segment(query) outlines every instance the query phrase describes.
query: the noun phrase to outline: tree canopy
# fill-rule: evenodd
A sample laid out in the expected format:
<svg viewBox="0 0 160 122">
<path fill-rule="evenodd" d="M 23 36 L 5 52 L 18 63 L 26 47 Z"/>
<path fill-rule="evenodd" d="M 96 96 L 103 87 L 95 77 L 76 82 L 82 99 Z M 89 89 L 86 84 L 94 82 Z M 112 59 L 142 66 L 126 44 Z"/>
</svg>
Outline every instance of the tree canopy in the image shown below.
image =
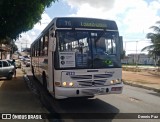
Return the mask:
<svg viewBox="0 0 160 122">
<path fill-rule="evenodd" d="M 157 21 L 155 26 L 151 26 L 150 29 L 153 29 L 153 33 L 149 33 L 145 36 L 149 39 L 150 39 L 152 44 L 143 48 L 142 51 L 146 50 L 149 51 L 149 55 L 150 55 L 155 59 L 156 63 L 159 59 L 158 57 L 160 57 L 160 21 Z"/>
<path fill-rule="evenodd" d="M 145 36 L 149 39 L 150 39 L 152 44 L 143 48 L 142 51 L 147 50 L 149 51 L 149 54 L 153 55 L 160 56 L 160 21 L 159 21 L 155 23 L 158 25 L 156 26 L 152 26 L 149 28 L 153 29 L 154 32 L 153 33 L 149 33 Z"/>
<path fill-rule="evenodd" d="M 15 39 L 19 37 L 22 32 L 25 32 L 33 28 L 36 23 L 40 21 L 41 17 L 42 12 L 43 13 L 45 8 L 50 6 L 52 2 L 58 1 L 56 0 L 0 0 L 0 40 L 8 38 Z"/>
</svg>

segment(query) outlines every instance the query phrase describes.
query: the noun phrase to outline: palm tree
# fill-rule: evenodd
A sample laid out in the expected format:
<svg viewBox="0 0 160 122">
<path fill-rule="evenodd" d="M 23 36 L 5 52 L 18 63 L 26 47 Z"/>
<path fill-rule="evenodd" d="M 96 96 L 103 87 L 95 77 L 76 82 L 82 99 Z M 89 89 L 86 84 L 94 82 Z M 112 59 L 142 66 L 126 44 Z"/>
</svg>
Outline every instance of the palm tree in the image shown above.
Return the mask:
<svg viewBox="0 0 160 122">
<path fill-rule="evenodd" d="M 152 44 L 143 48 L 142 51 L 147 50 L 148 51 L 150 56 L 152 56 L 155 61 L 155 65 L 159 62 L 160 58 L 160 21 L 158 21 L 156 22 L 157 26 L 151 26 L 150 29 L 153 29 L 154 32 L 153 33 L 149 33 L 145 36 L 149 39 L 150 39 L 150 40 Z"/>
</svg>

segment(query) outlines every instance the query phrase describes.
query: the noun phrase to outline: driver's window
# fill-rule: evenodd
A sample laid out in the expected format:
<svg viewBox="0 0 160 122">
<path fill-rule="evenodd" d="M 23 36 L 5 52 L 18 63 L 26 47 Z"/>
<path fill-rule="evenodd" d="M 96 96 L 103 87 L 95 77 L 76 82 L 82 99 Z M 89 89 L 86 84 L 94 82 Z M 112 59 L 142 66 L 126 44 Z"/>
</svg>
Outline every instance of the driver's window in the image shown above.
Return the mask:
<svg viewBox="0 0 160 122">
<path fill-rule="evenodd" d="M 106 49 L 107 54 L 116 54 L 116 47 L 115 40 L 110 39 L 106 39 L 105 41 Z"/>
<path fill-rule="evenodd" d="M 106 38 L 102 37 L 100 39 L 96 41 L 95 45 L 96 53 L 99 53 L 104 54 L 106 51 L 105 43 L 105 39 Z"/>
<path fill-rule="evenodd" d="M 106 47 L 106 52 L 109 54 L 113 53 L 112 52 L 111 40 L 110 39 L 106 39 L 105 41 Z"/>
<path fill-rule="evenodd" d="M 86 53 L 88 51 L 88 47 L 87 38 L 83 38 L 79 40 L 79 43 L 78 48 L 79 52 L 84 53 Z"/>
</svg>

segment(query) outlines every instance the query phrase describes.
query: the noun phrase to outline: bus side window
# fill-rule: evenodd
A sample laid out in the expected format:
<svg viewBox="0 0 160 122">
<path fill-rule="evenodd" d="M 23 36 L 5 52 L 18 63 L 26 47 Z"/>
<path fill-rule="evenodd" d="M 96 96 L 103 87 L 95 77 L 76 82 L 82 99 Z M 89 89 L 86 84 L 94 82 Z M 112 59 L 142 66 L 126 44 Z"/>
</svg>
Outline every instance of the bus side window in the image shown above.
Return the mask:
<svg viewBox="0 0 160 122">
<path fill-rule="evenodd" d="M 37 41 L 35 44 L 35 58 L 37 55 Z"/>
<path fill-rule="evenodd" d="M 39 44 L 37 40 L 36 47 L 36 56 L 38 56 L 39 48 L 38 44 Z"/>
<path fill-rule="evenodd" d="M 44 37 L 42 37 L 40 41 L 40 56 L 41 56 L 45 55 L 43 53 L 43 41 Z"/>
<path fill-rule="evenodd" d="M 36 57 L 36 45 L 34 45 L 34 57 Z"/>
<path fill-rule="evenodd" d="M 38 42 L 38 56 L 41 56 L 41 38 Z"/>
<path fill-rule="evenodd" d="M 31 49 L 31 56 L 34 57 L 34 45 Z"/>
<path fill-rule="evenodd" d="M 47 54 L 48 56 L 48 36 L 45 36 L 45 40 L 43 46 L 44 44 L 44 49 L 43 49 L 45 57 Z"/>
</svg>

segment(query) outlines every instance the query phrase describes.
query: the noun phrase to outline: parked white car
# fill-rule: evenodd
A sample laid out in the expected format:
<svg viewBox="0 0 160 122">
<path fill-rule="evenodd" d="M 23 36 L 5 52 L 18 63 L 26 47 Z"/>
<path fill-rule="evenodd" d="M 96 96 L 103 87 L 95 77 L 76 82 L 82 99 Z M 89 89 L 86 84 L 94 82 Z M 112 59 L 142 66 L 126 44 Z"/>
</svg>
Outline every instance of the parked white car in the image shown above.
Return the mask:
<svg viewBox="0 0 160 122">
<path fill-rule="evenodd" d="M 8 61 L 4 60 L 0 60 L 0 77 L 7 77 L 8 80 L 11 80 L 15 70 L 14 66 L 9 63 Z"/>
</svg>

